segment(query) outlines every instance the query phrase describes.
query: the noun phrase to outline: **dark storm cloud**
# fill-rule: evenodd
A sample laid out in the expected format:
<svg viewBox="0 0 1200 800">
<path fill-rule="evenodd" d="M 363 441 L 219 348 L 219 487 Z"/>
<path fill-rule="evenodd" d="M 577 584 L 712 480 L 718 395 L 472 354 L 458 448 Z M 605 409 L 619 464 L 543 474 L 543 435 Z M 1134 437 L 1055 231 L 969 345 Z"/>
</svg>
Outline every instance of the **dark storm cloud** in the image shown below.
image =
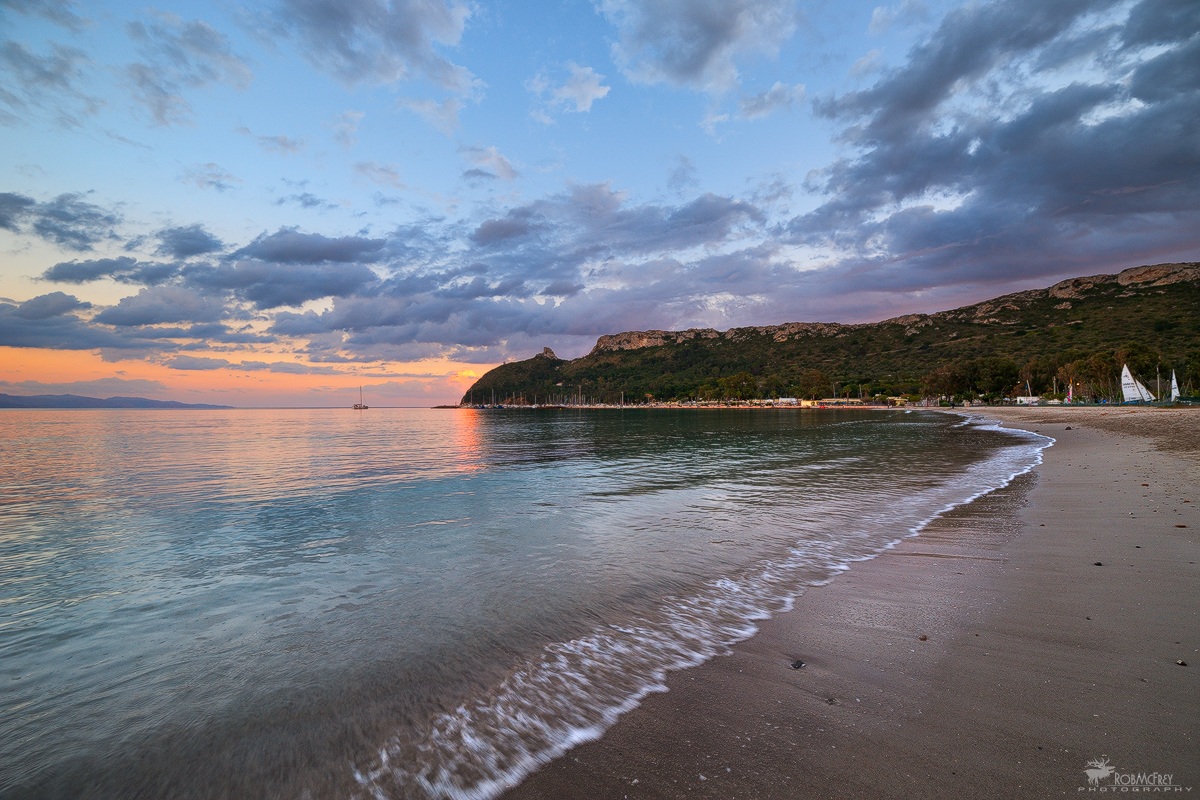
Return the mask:
<svg viewBox="0 0 1200 800">
<path fill-rule="evenodd" d="M 1081 27 L 1080 18 L 1105 10 L 1103 4 L 1072 2 L 1051 4 L 999 3 L 966 6 L 949 14 L 929 41 L 915 47 L 907 64 L 889 73 L 869 89 L 819 101 L 818 110 L 846 125 L 844 139 L 856 149 L 820 172 L 809 186 L 828 198 L 817 209 L 792 221 L 789 229 L 798 242 L 838 249 L 842 265 L 826 272 L 826 292 L 877 291 L 913 292 L 937 288 L 947 296 L 966 287 L 1128 266 L 1131 260 L 1186 258 L 1200 247 L 1200 232 L 1183 221 L 1200 213 L 1200 142 L 1191 131 L 1200 113 L 1200 25 L 1180 32 L 1196 5 L 1147 1 L 1134 6 L 1127 20 Z M 1089 82 L 1052 87 L 1019 77 L 1016 62 L 1051 70 L 1065 43 L 1075 59 L 1090 56 Z M 1120 41 L 1156 44 L 1155 50 L 1118 53 Z M 1174 28 L 1158 24 L 1164 15 L 1177 19 Z"/>
<path fill-rule="evenodd" d="M 320 234 L 308 234 L 299 232 L 297 228 L 282 228 L 274 233 L 261 235 L 248 245 L 233 253 L 232 258 L 252 258 L 267 262 L 308 264 L 331 263 L 349 263 L 366 261 L 384 248 L 385 240 L 350 236 L 334 238 L 326 237 Z"/>
<path fill-rule="evenodd" d="M 1133 47 L 1178 42 L 1193 38 L 1200 29 L 1200 5 L 1192 0 L 1147 0 L 1134 7 L 1125 26 L 1122 39 L 1126 47 Z"/>
<path fill-rule="evenodd" d="M 475 80 L 467 69 L 451 62 L 438 52 L 439 46 L 453 46 L 458 43 L 470 13 L 470 6 L 456 0 L 284 0 L 278 4 L 274 22 L 280 31 L 299 39 L 304 54 L 312 63 L 349 85 L 360 83 L 391 83 L 418 77 L 427 77 L 446 89 L 459 93 L 468 92 Z"/>
<path fill-rule="evenodd" d="M 1194 97 L 1200 82 L 1200 36 L 1194 36 L 1191 40 L 1157 56 L 1139 66 L 1132 76 L 1130 92 L 1138 100 L 1149 103 L 1165 103 L 1190 94 Z"/>
<path fill-rule="evenodd" d="M 224 83 L 240 89 L 249 85 L 252 75 L 247 61 L 233 52 L 228 37 L 202 21 L 186 21 L 174 15 L 159 13 L 146 22 L 136 21 L 128 23 L 127 32 L 145 59 L 127 66 L 126 74 L 135 98 L 147 107 L 156 123 L 163 126 L 190 121 L 193 110 L 184 95 L 185 90 L 201 88 L 214 83 Z"/>
<path fill-rule="evenodd" d="M 870 89 L 819 99 L 813 106 L 823 116 L 856 122 L 846 133 L 850 138 L 866 142 L 886 141 L 936 119 L 932 112 L 963 86 L 997 67 L 1006 65 L 1014 56 L 1028 53 L 1067 31 L 1081 13 L 1098 11 L 1117 0 L 1063 0 L 1051 4 L 1038 0 L 1017 0 L 960 7 L 948 13 L 934 35 L 911 51 L 907 65 L 888 74 Z"/>
<path fill-rule="evenodd" d="M 219 252 L 225 247 L 222 241 L 198 224 L 188 226 L 170 227 L 161 229 L 154 234 L 159 243 L 155 251 L 159 255 L 165 256 L 181 260 L 196 256 Z"/>
<path fill-rule="evenodd" d="M 795 29 L 797 12 L 793 0 L 661 0 L 652 4 L 629 0 L 601 0 L 597 4 L 602 12 L 618 29 L 620 39 L 613 49 L 614 58 L 631 78 L 648 83 L 663 82 L 673 85 L 719 91 L 732 89 L 738 82 L 737 59 L 775 54 Z"/>
</svg>

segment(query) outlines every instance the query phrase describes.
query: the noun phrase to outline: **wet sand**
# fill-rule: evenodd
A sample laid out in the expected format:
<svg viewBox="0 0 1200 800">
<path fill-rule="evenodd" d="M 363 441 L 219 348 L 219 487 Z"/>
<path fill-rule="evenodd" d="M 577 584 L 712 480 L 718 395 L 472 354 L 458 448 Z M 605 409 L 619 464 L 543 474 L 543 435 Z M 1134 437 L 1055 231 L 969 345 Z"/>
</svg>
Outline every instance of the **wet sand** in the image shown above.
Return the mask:
<svg viewBox="0 0 1200 800">
<path fill-rule="evenodd" d="M 667 692 L 650 696 L 597 741 L 578 746 L 503 795 L 510 800 L 538 798 L 788 798 L 1037 797 L 1088 794 L 1087 761 L 1104 758 L 1121 774 L 1159 772 L 1200 795 L 1200 409 L 977 409 L 1011 427 L 1040 431 L 1058 440 L 1035 472 L 934 522 L 922 534 L 802 595 L 792 610 L 763 623 L 759 634 L 702 666 L 670 675 Z M 1091 790 L 1113 788 L 1112 775 Z"/>
</svg>

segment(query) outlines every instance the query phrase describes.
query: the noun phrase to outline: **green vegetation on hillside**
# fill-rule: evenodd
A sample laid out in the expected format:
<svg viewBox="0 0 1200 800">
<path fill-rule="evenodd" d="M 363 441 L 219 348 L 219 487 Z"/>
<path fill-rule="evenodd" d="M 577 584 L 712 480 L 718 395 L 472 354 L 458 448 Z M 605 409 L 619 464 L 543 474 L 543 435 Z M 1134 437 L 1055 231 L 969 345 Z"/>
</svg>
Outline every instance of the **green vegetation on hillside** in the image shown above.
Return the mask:
<svg viewBox="0 0 1200 800">
<path fill-rule="evenodd" d="M 995 399 L 1027 393 L 1064 395 L 1072 382 L 1076 395 L 1099 399 L 1118 399 L 1120 366 L 1125 362 L 1153 391 L 1156 369 L 1168 380 L 1173 368 L 1186 394 L 1200 385 L 1200 269 L 1195 265 L 1164 265 L 1057 284 L 1050 289 L 1022 292 L 964 308 L 930 315 L 912 315 L 874 324 L 750 328 L 690 337 L 666 334 L 681 340 L 645 346 L 600 343 L 589 355 L 567 362 L 547 352 L 530 359 L 502 365 L 484 375 L 465 395 L 462 402 L 546 403 L 551 402 L 621 402 L 748 399 L 782 397 L 861 397 L 921 395 Z"/>
</svg>

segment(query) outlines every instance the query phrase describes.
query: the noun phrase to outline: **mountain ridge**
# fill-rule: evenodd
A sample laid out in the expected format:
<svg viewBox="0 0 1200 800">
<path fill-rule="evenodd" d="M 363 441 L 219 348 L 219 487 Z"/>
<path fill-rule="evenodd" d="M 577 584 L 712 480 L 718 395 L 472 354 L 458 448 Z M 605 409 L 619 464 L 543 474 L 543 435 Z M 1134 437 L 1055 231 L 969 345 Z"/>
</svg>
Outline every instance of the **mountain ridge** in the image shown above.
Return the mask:
<svg viewBox="0 0 1200 800">
<path fill-rule="evenodd" d="M 211 410 L 230 409 L 230 406 L 206 404 L 191 404 L 174 401 L 165 401 L 136 397 L 115 396 L 107 398 L 97 398 L 70 394 L 21 396 L 0 393 L 0 408 L 87 409 L 188 409 Z"/>
<path fill-rule="evenodd" d="M 1116 384 L 1106 376 L 1113 360 L 1128 360 L 1144 370 L 1163 365 L 1194 372 L 1200 384 L 1200 315 L 1200 262 L 1182 262 L 1131 267 L 1116 273 L 1068 278 L 1045 288 L 1025 290 L 932 314 L 907 314 L 872 323 L 795 322 L 727 329 L 645 330 L 602 335 L 588 354 L 573 360 L 557 359 L 549 349 L 527 360 L 506 363 L 483 375 L 462 398 L 464 404 L 496 394 L 510 402 L 530 402 L 530 397 L 590 397 L 602 403 L 651 395 L 656 400 L 696 398 L 829 395 L 852 385 L 861 393 L 904 394 L 933 389 L 932 373 L 957 364 L 969 372 L 990 359 L 1005 362 L 988 381 L 993 394 L 1005 380 L 1010 394 L 1018 380 L 1032 390 L 1035 382 L 1049 388 L 1089 368 L 1096 396 L 1110 396 Z M 968 395 L 976 380 L 968 375 L 963 393 Z M 954 376 L 943 375 L 942 388 L 949 388 Z M 822 380 L 830 385 L 825 391 L 816 391 Z"/>
</svg>

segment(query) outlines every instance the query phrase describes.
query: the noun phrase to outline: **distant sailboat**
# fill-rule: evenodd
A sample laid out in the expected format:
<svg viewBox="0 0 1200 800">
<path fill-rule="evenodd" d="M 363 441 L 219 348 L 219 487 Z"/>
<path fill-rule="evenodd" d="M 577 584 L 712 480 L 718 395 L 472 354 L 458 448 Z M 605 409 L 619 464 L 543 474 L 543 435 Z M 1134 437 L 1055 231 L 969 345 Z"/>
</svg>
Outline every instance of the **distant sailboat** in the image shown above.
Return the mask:
<svg viewBox="0 0 1200 800">
<path fill-rule="evenodd" d="M 353 407 L 354 410 L 366 410 L 370 407 L 363 403 L 362 391 L 362 387 L 360 385 L 360 398 L 359 402 L 354 404 Z"/>
<path fill-rule="evenodd" d="M 1173 369 L 1172 371 L 1170 389 L 1171 387 L 1171 393 L 1170 398 L 1171 402 L 1179 401 L 1180 395 L 1175 372 Z"/>
<path fill-rule="evenodd" d="M 1121 379 L 1124 402 L 1152 402 L 1157 399 L 1142 383 L 1134 378 L 1127 364 L 1122 367 Z"/>
</svg>

